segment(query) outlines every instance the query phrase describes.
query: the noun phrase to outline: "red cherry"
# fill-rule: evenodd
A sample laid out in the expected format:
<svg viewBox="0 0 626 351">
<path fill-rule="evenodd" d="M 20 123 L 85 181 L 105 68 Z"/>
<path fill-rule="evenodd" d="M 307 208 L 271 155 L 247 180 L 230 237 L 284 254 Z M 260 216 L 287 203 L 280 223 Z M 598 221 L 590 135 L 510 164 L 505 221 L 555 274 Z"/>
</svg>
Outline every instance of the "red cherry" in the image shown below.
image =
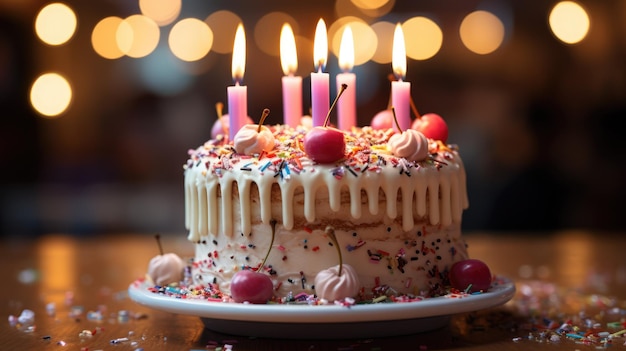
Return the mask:
<svg viewBox="0 0 626 351">
<path fill-rule="evenodd" d="M 488 266 L 482 261 L 475 259 L 466 259 L 468 260 L 459 261 L 453 264 L 449 272 L 449 277 L 451 286 L 459 290 L 464 291 L 471 285 L 468 291 L 470 292 L 487 291 L 491 284 L 492 276 Z"/>
<path fill-rule="evenodd" d="M 337 129 L 328 127 L 314 127 L 306 134 L 303 141 L 305 153 L 314 161 L 318 163 L 325 164 L 333 163 L 342 159 L 345 155 L 345 149 L 346 145 L 343 132 Z"/>
<path fill-rule="evenodd" d="M 335 128 L 329 127 L 330 115 L 340 97 L 347 88 L 347 84 L 342 84 L 341 88 L 333 103 L 330 108 L 322 126 L 318 126 L 313 128 L 306 133 L 303 141 L 305 153 L 315 162 L 323 164 L 329 164 L 341 160 L 345 155 L 345 151 L 346 145 L 343 132 Z"/>
<path fill-rule="evenodd" d="M 441 116 L 437 114 L 433 113 L 427 113 L 418 118 L 413 121 L 411 128 L 421 132 L 423 134 L 430 139 L 443 141 L 441 142 L 446 143 L 448 136 L 448 129 L 447 125 Z"/>
<path fill-rule="evenodd" d="M 389 129 L 393 127 L 394 119 L 392 111 L 389 109 L 378 112 L 372 119 L 371 124 L 371 128 L 379 130 Z"/>
<path fill-rule="evenodd" d="M 231 292 L 231 296 L 235 302 L 248 302 L 254 304 L 264 304 L 273 297 L 273 284 L 269 276 L 250 270 L 241 270 L 234 275 L 232 279 L 230 288 Z"/>
</svg>

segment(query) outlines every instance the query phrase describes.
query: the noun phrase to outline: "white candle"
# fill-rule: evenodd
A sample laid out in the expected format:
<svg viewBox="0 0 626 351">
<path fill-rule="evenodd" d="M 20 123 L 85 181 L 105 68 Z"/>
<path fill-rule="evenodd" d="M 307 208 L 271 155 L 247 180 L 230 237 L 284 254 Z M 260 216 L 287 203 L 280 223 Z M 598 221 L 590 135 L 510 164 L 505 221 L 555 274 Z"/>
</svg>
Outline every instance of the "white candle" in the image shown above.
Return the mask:
<svg viewBox="0 0 626 351">
<path fill-rule="evenodd" d="M 247 87 L 239 84 L 242 81 L 245 70 L 246 48 L 245 35 L 242 24 L 239 24 L 235 36 L 232 61 L 232 75 L 236 85 L 227 87 L 228 103 L 229 125 L 229 140 L 234 140 L 234 136 L 245 123 L 247 115 Z"/>
<path fill-rule="evenodd" d="M 354 65 L 354 45 L 353 34 L 350 26 L 347 26 L 343 33 L 340 45 L 339 56 L 339 67 L 342 69 L 343 73 L 337 75 L 336 79 L 337 91 L 339 92 L 343 84 L 346 84 L 348 88 L 344 92 L 341 99 L 337 102 L 338 124 L 338 128 L 342 130 L 349 130 L 356 125 L 356 75 L 350 72 Z"/>
<path fill-rule="evenodd" d="M 322 72 L 327 60 L 328 50 L 328 44 L 325 22 L 321 18 L 317 24 L 314 42 L 314 62 L 316 66 L 316 72 L 311 73 L 311 94 L 312 116 L 313 126 L 322 126 L 328 113 L 330 104 L 329 81 L 329 74 Z"/>
<path fill-rule="evenodd" d="M 403 32 L 400 24 L 397 24 L 395 29 L 393 41 L 392 64 L 393 72 L 398 80 L 391 83 L 392 106 L 394 107 L 399 126 L 403 131 L 411 127 L 410 104 L 410 83 L 402 81 L 406 74 L 406 68 L 407 64 L 406 59 L 406 52 Z M 395 122 L 393 125 L 395 130 L 398 130 Z"/>
<path fill-rule="evenodd" d="M 300 124 L 300 120 L 302 116 L 302 77 L 294 76 L 297 69 L 297 54 L 295 40 L 291 26 L 286 22 L 281 29 L 280 45 L 281 65 L 285 76 L 282 77 L 283 109 L 284 123 L 295 128 Z"/>
</svg>

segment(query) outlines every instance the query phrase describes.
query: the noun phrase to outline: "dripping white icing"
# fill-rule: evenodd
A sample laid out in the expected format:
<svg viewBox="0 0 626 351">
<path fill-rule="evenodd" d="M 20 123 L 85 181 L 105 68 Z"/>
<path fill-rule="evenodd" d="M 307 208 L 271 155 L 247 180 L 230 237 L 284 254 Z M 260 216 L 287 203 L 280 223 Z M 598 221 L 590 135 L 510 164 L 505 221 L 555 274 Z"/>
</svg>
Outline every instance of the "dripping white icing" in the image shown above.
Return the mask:
<svg viewBox="0 0 626 351">
<path fill-rule="evenodd" d="M 435 161 L 411 162 L 386 153 L 384 144 L 390 135 L 364 128 L 356 135 L 348 138 L 348 154 L 352 151 L 353 157 L 336 165 L 318 165 L 306 158 L 297 146 L 303 136 L 303 132 L 277 126 L 273 128 L 279 149 L 271 153 L 253 157 L 236 154 L 229 145 L 221 146 L 213 140 L 191 152 L 185 173 L 185 221 L 189 234 L 189 240 L 196 242 L 203 236 L 222 234 L 229 236 L 235 235 L 233 223 L 239 221 L 241 234 L 247 235 L 252 231 L 251 196 L 252 183 L 256 184 L 259 194 L 259 204 L 262 223 L 269 224 L 272 214 L 272 184 L 278 184 L 280 191 L 280 222 L 286 230 L 294 229 L 294 194 L 301 189 L 304 201 L 304 217 L 308 223 L 316 220 L 315 202 L 321 191 L 327 193 L 330 210 L 338 213 L 343 206 L 341 200 L 342 192 L 347 192 L 349 199 L 349 214 L 354 220 L 370 214 L 377 215 L 379 207 L 379 190 L 384 196 L 386 214 L 391 220 L 401 216 L 402 229 L 409 232 L 426 214 L 430 224 L 446 226 L 460 222 L 463 210 L 468 206 L 465 171 L 458 153 L 441 145 L 431 143 L 431 153 L 436 152 Z M 367 195 L 366 214 L 362 209 L 362 191 Z M 234 218 L 233 205 L 237 205 L 240 218 Z M 236 189 L 239 199 L 235 204 L 231 195 Z"/>
</svg>

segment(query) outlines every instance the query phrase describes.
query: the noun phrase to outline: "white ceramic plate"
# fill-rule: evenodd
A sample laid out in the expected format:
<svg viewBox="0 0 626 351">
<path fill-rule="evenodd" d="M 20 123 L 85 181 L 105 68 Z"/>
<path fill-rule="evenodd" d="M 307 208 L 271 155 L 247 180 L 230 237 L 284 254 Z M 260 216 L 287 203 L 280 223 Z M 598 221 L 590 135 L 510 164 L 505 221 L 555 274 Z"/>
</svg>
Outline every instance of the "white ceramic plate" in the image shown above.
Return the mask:
<svg viewBox="0 0 626 351">
<path fill-rule="evenodd" d="M 440 328 L 448 323 L 450 315 L 479 310 L 504 304 L 514 296 L 516 286 L 510 279 L 499 277 L 496 283 L 485 293 L 454 298 L 444 297 L 429 298 L 417 302 L 366 304 L 347 307 L 335 305 L 302 305 L 280 304 L 255 305 L 249 304 L 214 302 L 190 299 L 181 299 L 154 293 L 148 290 L 150 286 L 142 281 L 133 282 L 129 288 L 129 297 L 136 302 L 151 308 L 173 313 L 191 315 L 201 317 L 206 327 L 215 331 L 229 334 L 265 337 L 292 338 L 319 338 L 321 334 L 329 338 L 342 338 L 375 337 L 411 334 Z"/>
</svg>

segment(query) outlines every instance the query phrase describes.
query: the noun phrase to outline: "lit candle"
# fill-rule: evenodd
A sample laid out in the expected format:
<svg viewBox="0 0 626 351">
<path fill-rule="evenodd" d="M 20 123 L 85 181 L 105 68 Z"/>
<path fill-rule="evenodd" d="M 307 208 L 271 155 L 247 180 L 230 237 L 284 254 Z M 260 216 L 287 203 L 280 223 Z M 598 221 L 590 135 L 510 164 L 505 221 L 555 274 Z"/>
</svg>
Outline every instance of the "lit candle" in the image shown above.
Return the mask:
<svg viewBox="0 0 626 351">
<path fill-rule="evenodd" d="M 284 123 L 294 128 L 299 125 L 302 114 L 302 77 L 293 75 L 297 70 L 297 54 L 295 40 L 291 26 L 287 22 L 282 27 L 280 39 L 280 56 L 282 69 L 285 75 L 282 79 L 283 107 Z"/>
<path fill-rule="evenodd" d="M 338 117 L 338 128 L 342 130 L 349 130 L 356 125 L 356 75 L 350 72 L 354 65 L 354 45 L 353 34 L 350 26 L 347 26 L 343 33 L 340 45 L 339 54 L 339 66 L 343 72 L 336 77 L 337 91 L 339 91 L 342 85 L 346 84 L 348 87 L 343 94 L 342 99 L 338 101 L 337 109 Z"/>
<path fill-rule="evenodd" d="M 234 140 L 234 136 L 245 123 L 247 115 L 247 87 L 239 84 L 242 82 L 245 70 L 246 50 L 246 45 L 244 29 L 242 24 L 238 25 L 235 37 L 232 60 L 232 75 L 235 85 L 227 87 L 229 120 L 229 140 Z"/>
<path fill-rule="evenodd" d="M 402 131 L 407 129 L 411 126 L 410 105 L 410 83 L 402 81 L 405 78 L 407 65 L 405 42 L 403 32 L 400 24 L 397 24 L 395 29 L 393 41 L 392 64 L 392 69 L 397 81 L 391 82 L 392 105 L 395 110 L 398 123 Z M 398 127 L 394 124 L 394 128 L 396 131 Z"/>
<path fill-rule="evenodd" d="M 328 43 L 325 23 L 321 18 L 317 24 L 314 42 L 314 62 L 317 72 L 311 73 L 311 93 L 312 115 L 313 126 L 322 126 L 328 113 L 330 101 L 329 84 L 329 74 L 322 72 L 327 60 L 328 50 Z"/>
</svg>

